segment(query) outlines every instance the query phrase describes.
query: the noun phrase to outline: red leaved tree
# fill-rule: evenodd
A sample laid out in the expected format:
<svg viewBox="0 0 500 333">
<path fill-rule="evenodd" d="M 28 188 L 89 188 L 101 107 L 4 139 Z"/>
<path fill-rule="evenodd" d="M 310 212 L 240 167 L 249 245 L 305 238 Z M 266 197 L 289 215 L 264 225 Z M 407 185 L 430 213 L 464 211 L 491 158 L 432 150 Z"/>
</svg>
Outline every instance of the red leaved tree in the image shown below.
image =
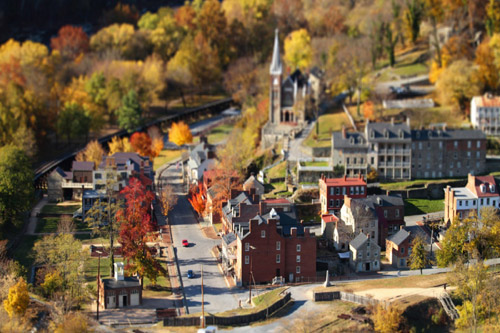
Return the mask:
<svg viewBox="0 0 500 333">
<path fill-rule="evenodd" d="M 86 53 L 89 49 L 89 39 L 82 27 L 79 27 L 68 25 L 61 27 L 56 37 L 51 38 L 51 48 L 59 51 L 65 57 L 71 58 L 75 58 L 82 53 Z"/>
<path fill-rule="evenodd" d="M 152 248 L 148 247 L 146 243 L 154 240 L 153 233 L 156 226 L 151 217 L 152 201 L 155 195 L 150 191 L 146 190 L 145 186 L 137 178 L 131 178 L 128 186 L 123 189 L 120 193 L 124 196 L 125 200 L 124 208 L 119 209 L 116 215 L 117 219 L 121 221 L 119 241 L 122 245 L 123 256 L 127 261 L 126 269 L 140 274 L 142 283 L 142 277 L 148 277 L 155 285 L 159 275 L 167 273 L 161 265 L 153 256 Z"/>
<path fill-rule="evenodd" d="M 134 151 L 143 156 L 151 156 L 152 154 L 151 148 L 152 144 L 152 141 L 150 137 L 147 133 L 141 132 L 136 132 L 131 136 L 130 141 L 131 145 L 134 150 Z"/>
<path fill-rule="evenodd" d="M 197 186 L 190 189 L 190 192 L 188 200 L 191 204 L 194 210 L 201 216 L 204 214 L 206 205 L 206 194 L 202 183 L 200 182 Z"/>
<path fill-rule="evenodd" d="M 207 203 L 207 210 L 213 214 L 213 220 L 218 221 L 222 215 L 222 209 L 223 203 L 228 201 L 230 199 L 232 190 L 243 190 L 241 179 L 236 171 L 224 167 L 224 162 L 220 167 L 220 168 L 212 170 L 210 173 L 210 178 L 208 186 L 213 194 L 209 199 L 210 203 Z"/>
</svg>

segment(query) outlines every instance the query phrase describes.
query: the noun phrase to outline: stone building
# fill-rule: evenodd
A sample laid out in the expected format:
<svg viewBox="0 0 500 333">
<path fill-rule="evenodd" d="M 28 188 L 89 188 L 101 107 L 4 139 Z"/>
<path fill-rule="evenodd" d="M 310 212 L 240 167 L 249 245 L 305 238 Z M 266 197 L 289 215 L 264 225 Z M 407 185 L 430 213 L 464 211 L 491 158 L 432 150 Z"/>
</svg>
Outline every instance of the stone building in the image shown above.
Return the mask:
<svg viewBox="0 0 500 333">
<path fill-rule="evenodd" d="M 360 233 L 349 243 L 350 257 L 350 264 L 352 268 L 357 272 L 365 272 L 376 271 L 380 270 L 380 247 L 372 238 L 369 234 Z"/>
</svg>

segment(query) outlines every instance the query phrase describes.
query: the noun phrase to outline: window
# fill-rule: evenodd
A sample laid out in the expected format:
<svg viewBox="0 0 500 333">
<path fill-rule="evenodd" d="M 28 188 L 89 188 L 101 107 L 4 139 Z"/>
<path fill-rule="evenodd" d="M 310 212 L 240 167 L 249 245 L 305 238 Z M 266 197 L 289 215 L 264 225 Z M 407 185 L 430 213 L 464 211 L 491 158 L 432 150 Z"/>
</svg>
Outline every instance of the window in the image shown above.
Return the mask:
<svg viewBox="0 0 500 333">
<path fill-rule="evenodd" d="M 101 179 L 102 179 L 102 174 L 100 173 L 95 173 L 95 178 L 96 180 Z"/>
<path fill-rule="evenodd" d="M 364 186 L 361 186 L 360 191 L 361 194 L 364 194 L 365 190 Z"/>
<path fill-rule="evenodd" d="M 462 201 L 460 200 L 458 200 L 458 206 L 462 206 Z"/>
<path fill-rule="evenodd" d="M 296 262 L 300 263 L 301 262 L 301 258 L 300 255 L 297 255 L 296 258 Z"/>
<path fill-rule="evenodd" d="M 359 194 L 359 186 L 356 186 L 355 191 L 356 194 Z"/>
<path fill-rule="evenodd" d="M 335 206 L 338 207 L 339 207 L 339 200 L 337 200 L 339 199 L 335 200 Z"/>
<path fill-rule="evenodd" d="M 399 209 L 396 209 L 395 211 L 396 215 L 395 213 L 396 217 L 399 217 Z"/>
<path fill-rule="evenodd" d="M 370 164 L 372 164 L 373 166 L 374 162 L 374 157 L 371 157 L 370 160 Z"/>
<path fill-rule="evenodd" d="M 357 158 L 354 158 L 353 164 L 357 164 Z"/>
<path fill-rule="evenodd" d="M 262 230 L 261 233 L 261 238 L 265 238 L 266 237 L 266 233 L 265 230 Z"/>
<path fill-rule="evenodd" d="M 490 184 L 490 192 L 494 193 L 495 191 L 495 185 Z"/>
<path fill-rule="evenodd" d="M 470 158 L 471 156 L 471 152 L 469 151 L 467 151 L 467 157 Z"/>
<path fill-rule="evenodd" d="M 367 256 L 368 259 L 370 257 L 370 253 L 368 249 L 366 256 Z"/>
<path fill-rule="evenodd" d="M 350 187 L 350 193 L 351 195 L 354 194 L 354 187 Z"/>
<path fill-rule="evenodd" d="M 481 146 L 481 142 L 479 141 L 477 141 L 477 148 L 480 148 Z"/>
<path fill-rule="evenodd" d="M 454 141 L 454 147 L 457 148 L 458 148 L 458 141 Z"/>
<path fill-rule="evenodd" d="M 330 187 L 330 195 L 334 195 L 334 187 Z"/>
<path fill-rule="evenodd" d="M 401 249 L 401 254 L 404 254 L 405 253 L 405 249 L 403 246 Z"/>
<path fill-rule="evenodd" d="M 280 254 L 277 254 L 276 257 L 276 263 L 280 263 Z"/>
<path fill-rule="evenodd" d="M 439 148 L 443 148 L 443 143 L 441 140 L 439 143 Z"/>
<path fill-rule="evenodd" d="M 297 252 L 301 252 L 301 244 L 297 244 L 296 249 Z"/>
<path fill-rule="evenodd" d="M 386 210 L 384 210 L 384 216 L 386 219 L 388 215 L 388 211 Z"/>
<path fill-rule="evenodd" d="M 486 200 L 486 204 L 489 205 L 490 203 L 490 198 L 487 198 Z"/>
<path fill-rule="evenodd" d="M 378 267 L 378 261 L 375 261 L 374 263 L 374 267 Z"/>
<path fill-rule="evenodd" d="M 245 243 L 245 250 L 247 253 L 250 249 L 250 245 L 247 241 L 247 243 Z"/>
<path fill-rule="evenodd" d="M 472 143 L 470 142 L 472 141 L 468 141 L 467 144 L 467 148 L 471 148 Z"/>
<path fill-rule="evenodd" d="M 299 274 L 300 274 L 301 271 L 300 266 L 296 266 L 296 273 Z"/>
<path fill-rule="evenodd" d="M 418 149 L 422 149 L 422 142 L 419 142 L 418 145 Z"/>
<path fill-rule="evenodd" d="M 335 192 L 336 195 L 340 195 L 340 187 L 336 187 L 335 190 L 336 194 Z"/>
<path fill-rule="evenodd" d="M 361 251 L 359 251 L 358 256 L 358 258 L 362 259 L 363 257 L 363 252 Z"/>
<path fill-rule="evenodd" d="M 473 200 L 473 204 L 475 207 L 476 204 L 476 200 Z"/>
<path fill-rule="evenodd" d="M 280 241 L 277 241 L 276 244 L 276 250 L 280 250 L 281 249 L 281 245 L 280 247 L 281 244 Z"/>
<path fill-rule="evenodd" d="M 480 205 L 483 205 L 484 204 L 483 200 L 485 199 L 481 198 L 480 203 Z"/>
<path fill-rule="evenodd" d="M 249 256 L 245 256 L 245 264 L 248 265 L 249 263 Z"/>
<path fill-rule="evenodd" d="M 345 195 L 346 195 L 347 191 L 346 187 L 343 187 L 342 190 L 342 194 Z"/>
<path fill-rule="evenodd" d="M 348 156 L 346 159 L 346 164 L 350 164 L 350 160 Z"/>
<path fill-rule="evenodd" d="M 453 157 L 454 155 L 454 159 L 457 159 L 458 155 L 457 152 L 454 152 L 454 153 Z"/>
<path fill-rule="evenodd" d="M 330 205 L 328 206 L 333 207 L 334 203 L 334 200 L 332 199 L 330 199 Z"/>
<path fill-rule="evenodd" d="M 480 151 L 477 151 L 476 154 L 476 158 L 480 158 Z"/>
</svg>

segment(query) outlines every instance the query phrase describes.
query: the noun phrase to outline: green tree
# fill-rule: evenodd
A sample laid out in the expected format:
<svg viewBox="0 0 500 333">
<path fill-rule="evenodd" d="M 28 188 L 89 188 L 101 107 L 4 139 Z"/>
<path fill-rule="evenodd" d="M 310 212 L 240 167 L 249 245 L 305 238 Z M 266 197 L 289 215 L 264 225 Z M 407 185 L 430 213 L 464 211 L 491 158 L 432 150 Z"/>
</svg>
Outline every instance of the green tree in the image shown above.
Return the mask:
<svg viewBox="0 0 500 333">
<path fill-rule="evenodd" d="M 419 269 L 422 276 L 422 270 L 430 263 L 427 252 L 424 246 L 424 241 L 421 236 L 416 236 L 413 240 L 411 244 L 411 253 L 409 258 L 410 264 L 410 269 L 415 270 Z"/>
<path fill-rule="evenodd" d="M 68 145 L 71 141 L 71 137 L 75 137 L 87 136 L 90 129 L 91 122 L 91 118 L 83 108 L 79 105 L 75 103 L 68 103 L 64 107 L 59 114 L 57 121 L 57 131 L 60 136 L 65 135 L 67 139 Z"/>
<path fill-rule="evenodd" d="M 385 38 L 384 47 L 386 51 L 389 58 L 389 63 L 392 68 L 395 64 L 395 47 L 398 41 L 399 37 L 398 35 L 394 33 L 393 28 L 390 23 L 383 23 L 382 29 L 383 29 Z"/>
<path fill-rule="evenodd" d="M 141 117 L 142 113 L 142 109 L 139 103 L 137 94 L 134 90 L 130 90 L 122 99 L 122 106 L 117 110 L 118 118 L 118 123 L 121 128 L 126 129 L 130 134 L 140 125 L 142 121 Z"/>
<path fill-rule="evenodd" d="M 33 181 L 34 177 L 30 161 L 24 152 L 20 148 L 9 145 L 0 148 L 0 236 L 7 226 L 12 225 L 17 227 L 21 225 L 20 214 L 26 211 L 30 208 L 34 193 L 33 186 Z"/>
<path fill-rule="evenodd" d="M 91 76 L 85 83 L 85 90 L 89 95 L 94 103 L 100 106 L 105 106 L 106 102 L 106 78 L 102 72 L 94 72 Z"/>
<path fill-rule="evenodd" d="M 420 25 L 422 21 L 424 13 L 424 9 L 421 0 L 407 0 L 406 4 L 407 8 L 405 15 L 405 22 L 408 34 L 410 38 L 412 43 L 415 44 L 419 36 L 420 32 Z"/>
<path fill-rule="evenodd" d="M 498 0 L 490 0 L 487 6 L 486 7 L 486 29 L 489 35 L 491 36 L 495 33 L 500 33 L 500 1 Z"/>
</svg>

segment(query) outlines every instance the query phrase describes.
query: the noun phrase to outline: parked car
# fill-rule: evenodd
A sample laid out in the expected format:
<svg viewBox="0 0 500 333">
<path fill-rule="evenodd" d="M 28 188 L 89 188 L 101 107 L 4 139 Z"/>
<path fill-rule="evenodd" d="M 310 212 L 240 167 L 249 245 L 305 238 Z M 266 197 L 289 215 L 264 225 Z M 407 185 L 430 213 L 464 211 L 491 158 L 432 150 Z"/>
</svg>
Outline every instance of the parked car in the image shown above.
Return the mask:
<svg viewBox="0 0 500 333">
<path fill-rule="evenodd" d="M 194 278 L 195 276 L 194 272 L 192 270 L 188 270 L 187 273 L 187 277 L 190 279 Z"/>
<path fill-rule="evenodd" d="M 189 244 L 188 240 L 184 239 L 183 241 L 182 239 L 182 244 L 184 247 L 188 247 L 189 245 Z"/>
</svg>

